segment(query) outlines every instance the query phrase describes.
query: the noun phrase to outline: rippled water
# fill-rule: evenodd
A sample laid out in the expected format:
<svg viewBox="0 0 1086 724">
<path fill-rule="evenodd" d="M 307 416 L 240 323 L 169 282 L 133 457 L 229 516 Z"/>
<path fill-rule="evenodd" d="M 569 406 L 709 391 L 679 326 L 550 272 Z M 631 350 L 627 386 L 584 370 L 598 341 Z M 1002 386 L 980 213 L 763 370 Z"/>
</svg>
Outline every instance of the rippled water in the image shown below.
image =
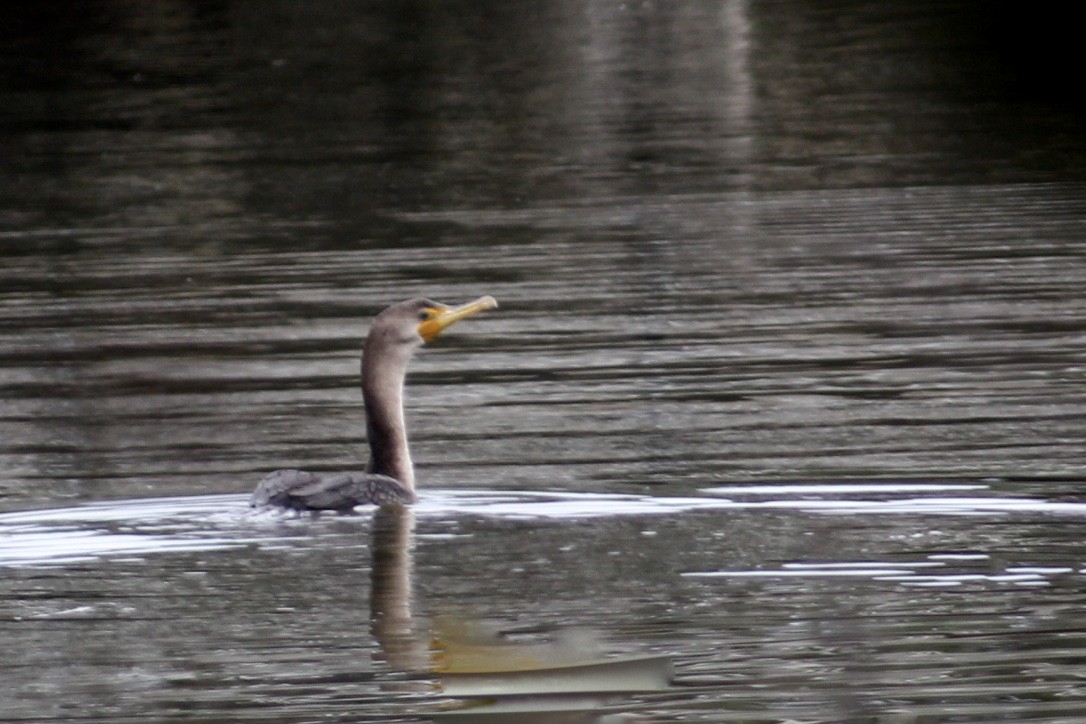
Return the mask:
<svg viewBox="0 0 1086 724">
<path fill-rule="evenodd" d="M 246 3 L 135 6 L 106 2 L 24 11 L 2 32 L 0 219 L 0 719 L 406 721 L 443 717 L 501 721 L 597 721 L 627 713 L 652 721 L 1075 721 L 1086 707 L 1082 671 L 1086 553 L 1082 541 L 1086 392 L 1086 207 L 1080 114 L 1000 43 L 1010 31 L 965 4 L 723 3 L 442 7 L 429 5 Z M 249 511 L 246 494 L 268 469 L 356 469 L 365 457 L 356 361 L 369 318 L 388 303 L 418 293 L 455 303 L 487 293 L 502 303 L 419 353 L 409 377 L 408 416 L 423 498 L 409 515 L 287 516 Z"/>
<path fill-rule="evenodd" d="M 997 495 L 984 484 L 739 485 L 710 489 L 691 497 L 444 490 L 430 491 L 392 537 L 368 516 L 297 516 L 248 511 L 244 496 L 191 496 L 96 503 L 0 515 L 0 565 L 6 566 L 5 639 L 23 656 L 5 666 L 6 687 L 19 692 L 13 712 L 50 717 L 89 711 L 108 719 L 139 715 L 307 718 L 328 713 L 340 719 L 439 714 L 466 685 L 452 673 L 433 669 L 429 641 L 444 641 L 436 616 L 488 622 L 504 634 L 500 656 L 488 647 L 483 662 L 515 671 L 541 656 L 535 648 L 575 629 L 574 662 L 604 664 L 668 661 L 676 673 L 671 686 L 622 671 L 620 693 L 579 669 L 576 686 L 529 700 L 532 710 L 639 711 L 650 717 L 843 719 L 881 715 L 974 719 L 1073 718 L 1080 709 L 1078 625 L 1083 575 L 1079 537 L 1086 505 Z M 498 698 L 514 684 L 489 675 L 483 690 Z M 409 605 L 412 584 L 422 612 Z"/>
</svg>

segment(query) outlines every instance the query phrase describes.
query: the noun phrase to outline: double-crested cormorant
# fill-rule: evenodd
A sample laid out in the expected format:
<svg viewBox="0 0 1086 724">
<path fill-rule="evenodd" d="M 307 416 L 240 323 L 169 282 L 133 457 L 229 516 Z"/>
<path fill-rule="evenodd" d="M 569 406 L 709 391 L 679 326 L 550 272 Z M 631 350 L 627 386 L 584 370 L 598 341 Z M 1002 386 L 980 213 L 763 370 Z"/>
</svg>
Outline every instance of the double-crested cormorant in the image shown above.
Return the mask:
<svg viewBox="0 0 1086 724">
<path fill-rule="evenodd" d="M 498 305 L 493 297 L 485 296 L 458 307 L 451 307 L 426 299 L 412 299 L 389 306 L 375 318 L 363 347 L 361 382 L 371 456 L 365 472 L 338 473 L 324 476 L 299 470 L 281 470 L 271 473 L 261 480 L 251 497 L 251 507 L 276 506 L 297 510 L 326 510 L 347 511 L 361 504 L 408 504 L 415 501 L 413 464 L 410 456 L 403 412 L 403 386 L 408 362 L 417 348 L 435 338 L 451 324 Z"/>
</svg>

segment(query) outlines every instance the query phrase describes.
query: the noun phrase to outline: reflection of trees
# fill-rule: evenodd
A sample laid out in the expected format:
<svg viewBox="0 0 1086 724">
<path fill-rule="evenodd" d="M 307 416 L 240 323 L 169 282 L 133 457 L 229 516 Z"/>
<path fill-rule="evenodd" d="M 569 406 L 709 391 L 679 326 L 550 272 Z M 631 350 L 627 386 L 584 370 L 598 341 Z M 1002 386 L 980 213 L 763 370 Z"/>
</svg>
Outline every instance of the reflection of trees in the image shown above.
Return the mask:
<svg viewBox="0 0 1086 724">
<path fill-rule="evenodd" d="M 62 482 L 76 494 L 107 495 L 150 470 L 172 478 L 184 456 L 178 444 L 188 432 L 165 422 L 164 377 L 192 375 L 193 360 L 183 359 L 191 347 L 170 346 L 195 320 L 211 318 L 186 301 L 198 292 L 204 259 L 210 269 L 221 266 L 220 251 L 229 245 L 227 227 L 243 226 L 245 186 L 238 168 L 222 162 L 224 150 L 240 146 L 238 135 L 223 120 L 223 59 L 229 51 L 225 6 L 218 3 L 122 3 L 93 1 L 67 4 L 20 4 L 0 31 L 6 41 L 0 71 L 10 82 L 0 88 L 0 103 L 6 108 L 1 155 L 14 171 L 0 182 L 0 217 L 16 210 L 20 256 L 6 262 L 22 298 L 14 347 L 30 393 L 20 403 L 27 421 L 8 441 L 28 451 L 8 476 L 48 487 L 42 495 L 56 494 Z M 205 426 L 190 436 L 202 446 L 209 433 Z"/>
</svg>

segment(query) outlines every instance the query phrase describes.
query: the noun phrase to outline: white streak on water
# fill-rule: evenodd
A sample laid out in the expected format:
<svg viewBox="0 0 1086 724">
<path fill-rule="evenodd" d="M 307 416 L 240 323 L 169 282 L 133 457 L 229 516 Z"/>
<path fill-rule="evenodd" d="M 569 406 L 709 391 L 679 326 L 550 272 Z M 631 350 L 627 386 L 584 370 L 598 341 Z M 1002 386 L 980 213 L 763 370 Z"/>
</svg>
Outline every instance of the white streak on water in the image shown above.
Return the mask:
<svg viewBox="0 0 1086 724">
<path fill-rule="evenodd" d="M 556 521 L 627 516 L 665 516 L 697 511 L 761 510 L 843 515 L 998 516 L 1021 514 L 1042 514 L 1086 517 L 1086 504 L 1006 497 L 948 497 L 945 493 L 987 489 L 982 485 L 940 484 L 885 484 L 795 485 L 712 487 L 701 496 L 671 497 L 563 492 L 514 492 L 487 490 L 426 490 L 415 510 L 419 520 L 465 517 Z M 0 566 L 55 566 L 98 559 L 225 549 L 251 545 L 265 549 L 288 548 L 314 519 L 311 515 L 249 510 L 246 495 L 208 495 L 93 502 L 73 507 L 0 513 Z M 974 579 L 918 578 L 912 569 L 985 560 L 986 554 L 973 552 L 935 554 L 925 562 L 788 564 L 778 571 L 725 571 L 691 572 L 686 575 L 710 577 L 805 576 L 909 576 L 912 583 L 935 584 Z M 1029 585 L 1072 571 L 1068 568 L 1021 568 L 1005 572 L 1033 578 L 1000 578 L 985 574 L 989 581 Z M 769 499 L 742 500 L 721 496 L 749 494 Z M 927 492 L 927 497 L 902 497 Z M 362 507 L 359 519 L 370 513 Z"/>
<path fill-rule="evenodd" d="M 862 578 L 908 586 L 929 587 L 954 587 L 972 583 L 1023 586 L 1048 586 L 1052 578 L 1075 572 L 1073 568 L 1053 566 L 1041 567 L 1018 566 L 996 571 L 988 571 L 988 557 L 971 554 L 956 556 L 949 554 L 930 554 L 921 559 L 910 561 L 845 561 L 823 562 L 789 562 L 775 568 L 728 570 L 690 571 L 682 573 L 683 577 L 697 579 L 803 579 Z M 950 564 L 960 566 L 956 571 Z"/>
<path fill-rule="evenodd" d="M 943 492 L 955 490 L 984 490 L 989 486 L 981 484 L 913 483 L 873 483 L 869 484 L 828 484 L 750 485 L 720 486 L 704 489 L 703 492 L 711 494 L 738 495 L 744 494 L 761 495 L 793 494 L 797 493 L 808 494 L 886 493 L 893 494 L 907 492 Z"/>
</svg>

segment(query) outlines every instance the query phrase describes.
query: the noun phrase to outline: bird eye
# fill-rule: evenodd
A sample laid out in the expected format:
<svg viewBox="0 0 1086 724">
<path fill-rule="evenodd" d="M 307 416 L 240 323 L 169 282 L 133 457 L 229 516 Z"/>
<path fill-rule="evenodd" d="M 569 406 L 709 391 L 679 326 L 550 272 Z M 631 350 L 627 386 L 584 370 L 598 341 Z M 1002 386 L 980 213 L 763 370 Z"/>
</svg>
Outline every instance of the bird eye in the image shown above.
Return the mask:
<svg viewBox="0 0 1086 724">
<path fill-rule="evenodd" d="M 418 319 L 421 321 L 427 321 L 432 318 L 432 313 L 428 310 L 423 310 L 418 313 Z"/>
</svg>

